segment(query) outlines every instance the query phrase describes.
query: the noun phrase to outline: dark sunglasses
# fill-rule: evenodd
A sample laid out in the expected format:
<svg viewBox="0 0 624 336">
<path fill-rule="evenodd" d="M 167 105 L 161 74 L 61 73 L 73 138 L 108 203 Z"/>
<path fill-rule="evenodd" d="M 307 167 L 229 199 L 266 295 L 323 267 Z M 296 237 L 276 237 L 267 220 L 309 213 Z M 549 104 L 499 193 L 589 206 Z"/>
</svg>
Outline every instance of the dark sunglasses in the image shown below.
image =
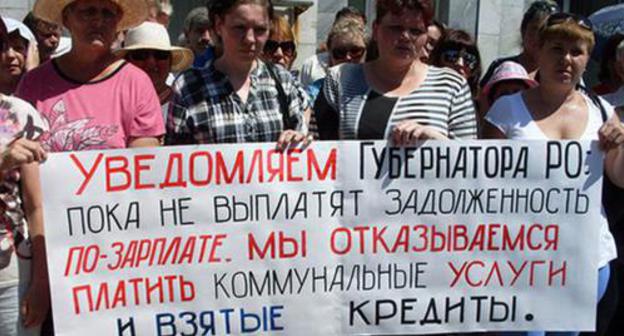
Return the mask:
<svg viewBox="0 0 624 336">
<path fill-rule="evenodd" d="M 460 58 L 463 59 L 464 63 L 471 71 L 475 70 L 478 64 L 478 59 L 476 55 L 463 49 L 462 50 L 451 49 L 443 51 L 441 56 L 443 61 L 448 63 L 455 64 Z"/>
<path fill-rule="evenodd" d="M 272 54 L 276 52 L 279 48 L 281 49 L 282 53 L 288 56 L 293 56 L 294 53 L 296 48 L 295 43 L 292 41 L 284 41 L 280 42 L 273 40 L 268 40 L 265 44 L 264 49 L 264 53 L 268 54 Z"/>
<path fill-rule="evenodd" d="M 551 27 L 551 26 L 563 23 L 567 21 L 572 21 L 576 23 L 580 27 L 589 31 L 593 31 L 593 26 L 590 20 L 582 16 L 576 14 L 566 13 L 561 12 L 559 13 L 555 13 L 550 15 L 546 21 L 545 27 Z"/>
<path fill-rule="evenodd" d="M 347 58 L 347 56 L 350 56 L 352 60 L 353 59 L 360 59 L 363 55 L 366 50 L 364 47 L 363 47 L 351 46 L 353 47 L 336 48 L 332 48 L 331 51 L 332 57 L 337 60 L 343 60 Z"/>
<path fill-rule="evenodd" d="M 128 56 L 130 60 L 139 61 L 143 61 L 147 60 L 151 55 L 155 60 L 160 61 L 169 60 L 172 54 L 168 51 L 160 50 L 152 50 L 142 49 L 140 50 L 135 50 L 128 52 Z"/>
<path fill-rule="evenodd" d="M 559 9 L 557 5 L 549 3 L 545 1 L 537 1 L 532 4 L 527 12 L 527 16 L 532 16 L 539 12 L 542 13 L 551 14 L 555 13 L 559 11 Z"/>
</svg>

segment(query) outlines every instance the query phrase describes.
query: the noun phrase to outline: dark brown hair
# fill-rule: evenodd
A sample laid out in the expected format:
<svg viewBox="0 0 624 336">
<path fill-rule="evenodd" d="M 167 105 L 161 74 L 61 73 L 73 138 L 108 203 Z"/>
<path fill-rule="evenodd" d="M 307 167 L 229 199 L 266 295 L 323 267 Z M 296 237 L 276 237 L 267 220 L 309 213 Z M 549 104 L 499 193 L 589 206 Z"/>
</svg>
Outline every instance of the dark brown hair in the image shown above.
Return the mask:
<svg viewBox="0 0 624 336">
<path fill-rule="evenodd" d="M 401 14 L 408 10 L 418 11 L 418 12 L 422 13 L 425 24 L 426 27 L 430 25 L 433 19 L 434 13 L 433 6 L 431 0 L 377 0 L 376 7 L 376 21 L 379 22 L 386 14 L 391 13 L 397 15 Z"/>
</svg>

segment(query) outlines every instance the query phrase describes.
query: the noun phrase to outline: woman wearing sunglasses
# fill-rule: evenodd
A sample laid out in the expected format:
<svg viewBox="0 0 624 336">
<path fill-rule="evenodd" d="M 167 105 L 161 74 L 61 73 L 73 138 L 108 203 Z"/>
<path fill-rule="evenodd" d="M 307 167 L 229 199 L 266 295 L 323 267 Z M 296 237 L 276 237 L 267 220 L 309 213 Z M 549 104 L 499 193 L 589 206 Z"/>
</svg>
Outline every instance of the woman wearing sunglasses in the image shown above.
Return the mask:
<svg viewBox="0 0 624 336">
<path fill-rule="evenodd" d="M 591 26 L 587 20 L 570 14 L 561 13 L 550 16 L 538 34 L 539 50 L 537 64 L 540 70 L 540 86 L 512 95 L 499 98 L 487 114 L 484 132 L 486 138 L 500 139 L 591 140 L 599 140 L 602 148 L 605 152 L 605 171 L 612 181 L 620 187 L 624 186 L 624 129 L 613 109 L 606 101 L 589 95 L 580 89 L 578 85 L 585 70 L 595 41 Z M 610 271 L 609 262 L 616 257 L 616 246 L 605 217 L 602 215 L 595 221 L 600 230 L 600 242 L 590 243 L 588 248 L 599 250 L 598 296 L 601 300 L 609 283 Z M 577 331 L 556 335 L 579 335 Z M 532 332 L 527 335 L 544 335 L 544 332 Z"/>
<path fill-rule="evenodd" d="M 270 20 L 273 14 L 273 8 L 270 0 L 213 0 L 208 2 L 211 26 L 211 34 L 221 53 L 217 59 L 206 64 L 202 69 L 183 72 L 174 83 L 172 105 L 167 118 L 167 128 L 166 143 L 171 145 L 182 144 L 268 142 L 277 142 L 280 148 L 307 140 L 307 133 L 304 112 L 308 107 L 307 95 L 286 69 L 263 61 L 261 57 L 266 43 L 269 38 Z"/>
<path fill-rule="evenodd" d="M 478 85 L 482 72 L 481 57 L 476 43 L 470 34 L 462 30 L 449 29 L 433 51 L 431 58 L 431 64 L 441 67 L 448 67 L 458 72 L 461 76 L 467 80 L 470 87 L 473 99 L 477 98 L 479 90 Z"/>
<path fill-rule="evenodd" d="M 345 17 L 337 21 L 332 27 L 328 35 L 326 44 L 328 48 L 328 66 L 331 67 L 344 63 L 363 63 L 366 56 L 367 44 L 368 40 L 365 31 L 365 27 L 361 20 L 351 17 Z M 323 77 L 306 86 L 306 90 L 309 96 L 311 101 L 315 101 L 319 93 L 325 78 Z"/>
<path fill-rule="evenodd" d="M 469 88 L 465 79 L 452 70 L 428 65 L 421 61 L 422 50 L 427 42 L 427 29 L 432 19 L 432 3 L 428 0 L 378 0 L 376 7 L 377 13 L 372 36 L 376 42 L 379 54 L 377 58 L 364 64 L 353 64 L 345 63 L 330 69 L 315 107 L 321 139 L 392 139 L 396 145 L 411 144 L 418 140 L 435 139 L 467 139 L 476 137 L 475 114 Z"/>
<path fill-rule="evenodd" d="M 171 72 L 178 73 L 190 67 L 193 63 L 194 55 L 190 49 L 171 46 L 169 36 L 166 29 L 163 25 L 152 22 L 144 22 L 139 26 L 128 31 L 125 38 L 124 47 L 116 52 L 118 56 L 124 58 L 129 62 L 143 70 L 150 78 L 158 95 L 164 118 L 169 109 L 169 103 L 172 96 L 172 91 L 170 87 L 167 83 L 167 79 Z"/>
<path fill-rule="evenodd" d="M 271 26 L 269 38 L 264 45 L 263 58 L 268 62 L 281 65 L 287 70 L 291 70 L 292 65 L 297 56 L 294 35 L 291 27 L 286 18 L 278 15 L 276 15 L 271 21 Z"/>
<path fill-rule="evenodd" d="M 70 33 L 72 40 L 72 49 L 67 53 L 46 63 L 26 74 L 18 88 L 17 95 L 30 102 L 40 111 L 50 124 L 50 131 L 40 139 L 46 149 L 52 152 L 149 146 L 158 146 L 164 131 L 163 119 L 158 98 L 149 77 L 141 70 L 116 56 L 110 49 L 118 32 L 137 26 L 147 18 L 148 6 L 144 0 L 38 0 L 34 6 L 34 15 L 46 21 L 64 26 Z"/>
<path fill-rule="evenodd" d="M 334 24 L 328 35 L 326 44 L 327 44 L 329 59 L 328 63 L 330 67 L 345 63 L 362 63 L 366 55 L 367 41 L 365 30 L 365 26 L 357 19 L 348 17 L 340 20 Z"/>
</svg>

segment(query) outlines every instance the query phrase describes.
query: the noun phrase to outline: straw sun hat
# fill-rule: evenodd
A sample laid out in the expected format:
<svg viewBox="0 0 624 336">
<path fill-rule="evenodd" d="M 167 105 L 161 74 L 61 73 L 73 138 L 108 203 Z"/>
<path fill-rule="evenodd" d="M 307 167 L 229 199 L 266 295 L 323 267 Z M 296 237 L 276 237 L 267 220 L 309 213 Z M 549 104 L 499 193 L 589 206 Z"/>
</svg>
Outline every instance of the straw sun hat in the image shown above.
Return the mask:
<svg viewBox="0 0 624 336">
<path fill-rule="evenodd" d="M 129 51 L 143 49 L 153 49 L 157 50 L 170 51 L 172 56 L 172 72 L 178 72 L 187 69 L 193 63 L 194 55 L 190 49 L 172 46 L 170 40 L 168 33 L 165 27 L 160 24 L 152 22 L 145 22 L 138 26 L 128 31 L 124 42 L 124 47 L 115 51 L 115 54 L 123 58 Z"/>
<path fill-rule="evenodd" d="M 107 0 L 116 4 L 122 8 L 123 15 L 117 27 L 117 31 L 125 30 L 136 26 L 143 22 L 148 16 L 148 5 L 147 0 Z M 63 20 L 62 13 L 65 7 L 78 0 L 37 0 L 34 6 L 33 12 L 35 16 L 46 21 L 63 26 Z"/>
</svg>

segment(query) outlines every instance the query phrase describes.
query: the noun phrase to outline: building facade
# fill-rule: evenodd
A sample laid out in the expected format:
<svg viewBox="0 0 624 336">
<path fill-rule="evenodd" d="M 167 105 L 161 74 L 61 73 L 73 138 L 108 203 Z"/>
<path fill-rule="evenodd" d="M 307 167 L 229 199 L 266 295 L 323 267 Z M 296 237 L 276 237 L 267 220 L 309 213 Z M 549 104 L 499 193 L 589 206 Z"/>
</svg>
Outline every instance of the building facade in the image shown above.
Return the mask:
<svg viewBox="0 0 624 336">
<path fill-rule="evenodd" d="M 463 29 L 475 35 L 482 55 L 483 62 L 486 66 L 495 58 L 517 53 L 520 49 L 520 25 L 523 14 L 533 0 L 435 0 L 436 18 L 450 27 Z M 369 27 L 374 19 L 375 0 L 274 0 L 278 11 L 288 16 L 294 27 L 298 41 L 298 56 L 295 66 L 316 52 L 317 47 L 324 41 L 334 19 L 335 13 L 341 8 L 348 5 L 358 8 L 368 15 Z M 178 36 L 182 33 L 184 18 L 191 9 L 205 5 L 206 0 L 150 0 L 170 3 L 173 8 L 169 29 L 173 41 L 177 41 Z M 557 0 L 561 7 L 567 11 L 587 16 L 598 9 L 606 6 L 624 2 L 624 0 Z M 22 19 L 32 7 L 36 0 L 0 0 L 0 15 Z"/>
</svg>

